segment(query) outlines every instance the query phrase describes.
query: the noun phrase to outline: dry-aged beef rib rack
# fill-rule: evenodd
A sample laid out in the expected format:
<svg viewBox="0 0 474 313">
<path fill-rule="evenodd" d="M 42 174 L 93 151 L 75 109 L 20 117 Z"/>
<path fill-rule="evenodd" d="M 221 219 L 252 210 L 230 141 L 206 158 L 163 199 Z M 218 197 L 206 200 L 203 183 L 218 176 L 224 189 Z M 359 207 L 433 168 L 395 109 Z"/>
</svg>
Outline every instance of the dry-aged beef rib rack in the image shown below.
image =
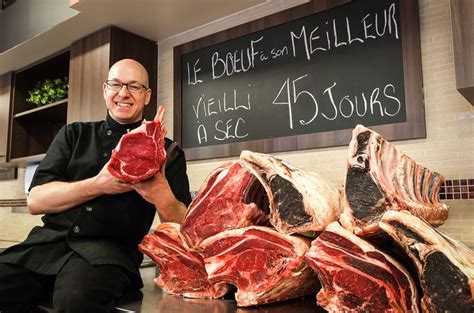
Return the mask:
<svg viewBox="0 0 474 313">
<path fill-rule="evenodd" d="M 161 223 L 153 233 L 146 235 L 140 244 L 139 249 L 150 257 L 159 268 L 159 276 L 155 279 L 155 283 L 167 293 L 179 295 L 191 298 L 219 298 L 223 296 L 230 290 L 230 285 L 223 283 L 210 283 L 207 274 L 205 270 L 203 257 L 198 253 L 190 249 L 185 242 L 181 234 L 180 225 L 176 223 Z"/>
<path fill-rule="evenodd" d="M 206 179 L 190 205 L 183 220 L 182 227 L 182 232 L 190 247 L 194 249 L 200 250 L 200 244 L 204 239 L 226 230 L 244 227 L 254 225 L 268 225 L 268 220 L 267 214 L 260 209 L 255 202 L 264 207 L 266 200 L 254 198 L 264 194 L 259 182 L 255 178 L 253 174 L 243 167 L 240 161 L 226 163 L 214 170 Z M 255 197 L 251 199 L 256 202 L 245 201 L 248 195 L 254 193 Z"/>
<path fill-rule="evenodd" d="M 318 304 L 332 312 L 474 312 L 474 252 L 434 230 L 433 226 L 441 225 L 446 219 L 448 207 L 436 199 L 444 177 L 416 163 L 375 132 L 360 125 L 354 129 L 349 151 L 344 193 L 339 190 L 316 174 L 299 169 L 271 155 L 244 151 L 238 160 L 224 164 L 213 171 L 206 179 L 188 210 L 182 225 L 167 223 L 160 225 L 154 233 L 146 236 L 140 247 L 160 267 L 160 275 L 155 282 L 167 292 L 188 297 L 207 298 L 221 298 L 234 284 L 238 290 L 235 295 L 238 306 L 250 306 L 280 301 L 320 291 L 319 279 L 324 288 L 317 295 Z M 309 245 L 311 239 L 296 234 L 309 232 L 317 238 Z M 375 240 L 388 243 L 382 251 L 374 244 Z M 394 244 L 391 237 L 404 248 Z"/>
<path fill-rule="evenodd" d="M 405 251 L 415 264 L 417 269 L 424 295 L 422 299 L 422 308 L 424 312 L 474 312 L 474 252 L 459 242 L 439 232 L 433 228 L 425 221 L 406 212 L 389 211 L 384 214 L 379 224 L 381 228 L 403 247 Z"/>
<path fill-rule="evenodd" d="M 341 227 L 338 222 L 333 222 L 326 229 L 313 243 L 305 258 L 310 266 L 317 272 L 323 288 L 317 295 L 318 304 L 330 312 L 418 312 L 417 304 L 418 300 L 416 286 L 408 271 L 397 261 L 371 244 Z"/>
<path fill-rule="evenodd" d="M 248 306 L 286 300 L 312 293 L 318 288 L 319 283 L 313 270 L 302 260 L 310 245 L 310 240 L 305 238 L 281 234 L 272 228 L 257 226 L 250 227 L 225 231 L 207 239 L 203 243 L 206 270 L 209 276 L 209 280 L 214 283 L 225 282 L 235 285 L 238 289 L 235 296 L 238 306 Z"/>
<path fill-rule="evenodd" d="M 432 226 L 438 226 L 444 223 L 448 216 L 448 207 L 438 201 L 438 193 L 444 179 L 441 175 L 426 168 L 416 163 L 406 155 L 398 150 L 391 143 L 387 141 L 379 134 L 359 124 L 353 131 L 348 153 L 348 160 L 345 184 L 345 192 L 346 204 L 340 220 L 344 228 L 351 230 L 358 235 L 370 235 L 379 232 L 378 222 L 386 210 L 408 210 L 414 215 L 426 219 Z"/>
<path fill-rule="evenodd" d="M 262 184 L 267 194 L 270 214 L 270 223 L 280 232 L 286 234 L 311 231 L 323 231 L 328 224 L 338 219 L 342 209 L 342 194 L 337 188 L 317 174 L 297 168 L 270 155 L 247 151 L 242 151 L 240 158 L 246 166 Z"/>
</svg>

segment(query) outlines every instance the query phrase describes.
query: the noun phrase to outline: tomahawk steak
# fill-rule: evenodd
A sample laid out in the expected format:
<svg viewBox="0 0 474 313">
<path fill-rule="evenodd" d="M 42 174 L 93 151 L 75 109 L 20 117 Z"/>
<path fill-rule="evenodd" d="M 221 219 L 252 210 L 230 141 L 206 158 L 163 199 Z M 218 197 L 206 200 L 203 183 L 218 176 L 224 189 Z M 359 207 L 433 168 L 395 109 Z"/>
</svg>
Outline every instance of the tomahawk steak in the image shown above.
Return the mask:
<svg viewBox="0 0 474 313">
<path fill-rule="evenodd" d="M 149 122 L 144 120 L 140 126 L 122 137 L 113 152 L 108 167 L 109 172 L 114 176 L 124 182 L 133 183 L 149 179 L 159 172 L 166 158 L 166 153 L 164 149 L 166 131 L 163 125 L 164 108 L 160 106 L 154 121 Z"/>
</svg>

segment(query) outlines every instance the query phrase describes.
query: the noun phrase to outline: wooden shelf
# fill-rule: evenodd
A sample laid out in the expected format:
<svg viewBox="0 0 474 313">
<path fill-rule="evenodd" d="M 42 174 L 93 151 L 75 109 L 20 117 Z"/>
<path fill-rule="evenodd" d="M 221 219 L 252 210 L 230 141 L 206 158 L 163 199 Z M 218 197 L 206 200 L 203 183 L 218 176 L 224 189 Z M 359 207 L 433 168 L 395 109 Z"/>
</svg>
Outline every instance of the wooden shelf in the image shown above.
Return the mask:
<svg viewBox="0 0 474 313">
<path fill-rule="evenodd" d="M 12 108 L 11 107 L 12 117 L 10 121 L 9 153 L 8 162 L 23 163 L 34 162 L 44 154 L 59 130 L 67 122 L 68 98 L 38 107 L 33 107 L 34 105 L 26 101 L 29 96 L 28 91 L 35 87 L 38 82 L 42 82 L 47 79 L 53 79 L 67 77 L 69 76 L 69 58 L 70 54 L 69 51 L 62 51 L 46 59 L 14 73 Z"/>
<path fill-rule="evenodd" d="M 25 111 L 22 112 L 14 115 L 13 117 L 16 118 L 24 116 L 30 114 L 40 111 L 52 108 L 53 107 L 64 104 L 67 104 L 68 100 L 67 99 L 63 99 L 52 103 L 43 105 L 39 107 Z"/>
</svg>

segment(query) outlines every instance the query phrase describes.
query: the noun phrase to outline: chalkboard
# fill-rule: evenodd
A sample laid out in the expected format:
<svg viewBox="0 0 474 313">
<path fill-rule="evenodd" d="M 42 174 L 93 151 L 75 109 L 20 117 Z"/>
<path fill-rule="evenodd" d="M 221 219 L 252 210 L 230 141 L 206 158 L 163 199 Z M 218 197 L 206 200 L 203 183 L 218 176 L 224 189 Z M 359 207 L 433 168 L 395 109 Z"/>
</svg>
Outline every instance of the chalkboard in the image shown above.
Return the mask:
<svg viewBox="0 0 474 313">
<path fill-rule="evenodd" d="M 179 57 L 180 113 L 180 142 L 183 148 L 191 152 L 206 149 L 220 156 L 239 154 L 239 148 L 250 149 L 258 142 L 287 140 L 297 142 L 281 148 L 260 146 L 257 150 L 271 152 L 293 149 L 308 148 L 308 144 L 298 146 L 298 140 L 318 133 L 320 140 L 324 134 L 345 132 L 344 140 L 313 142 L 309 147 L 331 146 L 348 143 L 350 130 L 360 124 L 376 129 L 378 125 L 398 125 L 402 127 L 410 122 L 410 111 L 406 96 L 406 76 L 404 72 L 404 28 L 409 26 L 402 23 L 402 0 L 354 0 L 349 3 L 311 14 L 227 40 L 189 51 L 182 50 L 174 56 Z M 426 136 L 423 131 L 419 134 L 412 133 L 402 139 Z M 233 153 L 227 148 L 239 143 Z M 417 122 L 425 123 L 423 118 Z"/>
</svg>

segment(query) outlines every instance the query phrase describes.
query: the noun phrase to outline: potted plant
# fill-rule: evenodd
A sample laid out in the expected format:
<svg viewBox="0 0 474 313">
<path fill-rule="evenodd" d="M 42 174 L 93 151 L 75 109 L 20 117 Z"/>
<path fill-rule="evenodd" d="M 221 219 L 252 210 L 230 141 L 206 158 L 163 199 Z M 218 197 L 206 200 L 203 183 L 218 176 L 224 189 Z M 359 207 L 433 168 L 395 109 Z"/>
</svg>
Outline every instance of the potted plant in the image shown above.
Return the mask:
<svg viewBox="0 0 474 313">
<path fill-rule="evenodd" d="M 55 79 L 47 79 L 42 82 L 37 82 L 35 88 L 28 91 L 30 97 L 25 100 L 29 103 L 37 104 L 38 107 L 43 105 L 52 103 L 63 99 L 67 97 L 68 93 L 68 77 L 64 77 L 63 79 L 59 78 Z"/>
</svg>

